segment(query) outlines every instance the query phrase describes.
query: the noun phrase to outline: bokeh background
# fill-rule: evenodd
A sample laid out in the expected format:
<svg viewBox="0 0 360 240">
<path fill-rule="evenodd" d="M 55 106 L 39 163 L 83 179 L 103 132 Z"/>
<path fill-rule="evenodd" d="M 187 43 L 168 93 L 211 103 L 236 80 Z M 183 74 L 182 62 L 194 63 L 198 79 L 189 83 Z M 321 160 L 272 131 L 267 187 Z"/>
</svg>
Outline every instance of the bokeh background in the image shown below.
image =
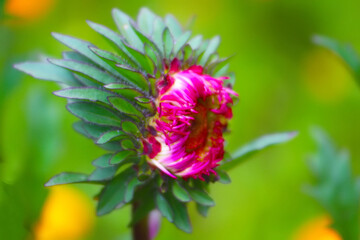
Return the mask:
<svg viewBox="0 0 360 240">
<path fill-rule="evenodd" d="M 50 36 L 50 32 L 58 32 L 89 40 L 101 46 L 106 45 L 105 41 L 87 26 L 86 19 L 116 28 L 111 17 L 111 8 L 117 7 L 135 18 L 141 6 L 146 6 L 161 16 L 172 12 L 184 26 L 196 15 L 196 21 L 192 28 L 194 33 L 201 33 L 208 38 L 218 34 L 223 38 L 219 51 L 222 56 L 234 55 L 231 66 L 237 77 L 235 89 L 240 95 L 240 101 L 234 108 L 234 116 L 230 127 L 232 132 L 227 138 L 229 152 L 260 135 L 279 131 L 298 130 L 300 135 L 291 142 L 264 151 L 230 172 L 232 184 L 226 185 L 217 184 L 211 187 L 211 193 L 216 202 L 216 207 L 210 210 L 209 217 L 205 219 L 197 214 L 193 205 L 189 206 L 194 232 L 190 235 L 178 230 L 164 219 L 157 239 L 225 239 L 274 240 L 291 239 L 304 224 L 325 214 L 321 206 L 311 198 L 304 194 L 303 186 L 312 181 L 306 163 L 307 156 L 315 150 L 315 144 L 309 133 L 311 126 L 322 126 L 339 146 L 350 149 L 354 174 L 360 174 L 360 93 L 348 70 L 339 58 L 326 50 L 312 44 L 311 37 L 315 34 L 321 34 L 352 43 L 356 50 L 360 50 L 359 12 L 360 2 L 356 0 L 321 1 L 283 0 L 186 0 L 179 1 L 155 0 L 134 1 L 108 0 L 1 0 L 0 56 L 0 239 L 66 239 L 131 239 L 130 232 L 127 227 L 130 211 L 128 207 L 99 218 L 95 217 L 95 203 L 93 198 L 98 190 L 98 186 L 80 185 L 47 189 L 42 186 L 52 175 L 65 171 L 91 172 L 91 160 L 102 155 L 103 151 L 71 129 L 75 118 L 65 110 L 66 101 L 49 93 L 59 88 L 54 83 L 35 80 L 12 69 L 12 63 L 28 60 L 35 60 L 45 56 L 60 57 L 60 52 L 67 49 Z"/>
</svg>

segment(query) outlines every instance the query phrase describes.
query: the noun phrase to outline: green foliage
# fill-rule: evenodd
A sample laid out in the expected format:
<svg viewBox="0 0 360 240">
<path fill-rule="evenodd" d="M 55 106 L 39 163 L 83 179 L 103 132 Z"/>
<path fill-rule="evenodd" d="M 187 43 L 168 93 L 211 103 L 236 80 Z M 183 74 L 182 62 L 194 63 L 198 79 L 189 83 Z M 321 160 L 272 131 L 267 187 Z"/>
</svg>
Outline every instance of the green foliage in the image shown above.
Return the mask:
<svg viewBox="0 0 360 240">
<path fill-rule="evenodd" d="M 53 177 L 47 182 L 46 186 L 74 183 L 82 183 L 101 184 L 103 188 L 98 196 L 97 215 L 104 215 L 129 203 L 136 207 L 133 214 L 130 225 L 135 224 L 146 216 L 153 208 L 158 208 L 163 216 L 187 233 L 192 230 L 187 210 L 187 203 L 194 200 L 201 215 L 206 216 L 210 207 L 214 206 L 215 202 L 208 194 L 209 184 L 214 182 L 229 183 L 231 178 L 221 169 L 229 169 L 254 153 L 268 146 L 289 140 L 294 137 L 294 133 L 278 134 L 264 137 L 242 148 L 234 154 L 232 160 L 226 160 L 218 170 L 218 176 L 215 172 L 198 179 L 174 179 L 162 175 L 156 170 L 150 168 L 145 159 L 142 139 L 149 134 L 148 119 L 156 114 L 156 106 L 157 90 L 155 86 L 156 81 L 168 74 L 170 63 L 176 58 L 180 59 L 183 69 L 192 65 L 202 65 L 206 74 L 232 77 L 225 84 L 234 84 L 234 78 L 228 71 L 228 58 L 220 58 L 217 52 L 220 41 L 218 36 L 206 41 L 201 35 L 191 38 L 191 31 L 183 29 L 172 15 L 168 15 L 163 19 L 157 16 L 145 7 L 140 13 L 136 22 L 118 9 L 111 11 L 118 30 L 114 31 L 102 25 L 88 21 L 89 26 L 107 40 L 116 51 L 115 53 L 100 49 L 93 44 L 73 37 L 53 32 L 52 36 L 72 50 L 62 53 L 62 59 L 49 59 L 45 62 L 28 62 L 16 64 L 15 68 L 39 79 L 58 82 L 63 89 L 54 92 L 55 95 L 68 99 L 67 110 L 81 120 L 74 124 L 74 129 L 109 152 L 91 162 L 95 168 L 91 174 L 75 173 L 62 173 Z"/>
<path fill-rule="evenodd" d="M 314 133 L 314 137 L 318 145 L 318 152 L 309 160 L 309 166 L 315 181 L 313 185 L 306 188 L 307 193 L 316 199 L 330 214 L 333 220 L 333 224 L 332 227 L 339 232 L 343 239 L 354 240 L 358 240 L 360 236 L 359 226 L 360 224 L 360 190 L 357 179 L 352 176 L 350 162 L 348 153 L 345 151 L 337 151 L 330 139 L 320 130 L 316 130 Z"/>
<path fill-rule="evenodd" d="M 356 52 L 350 44 L 345 44 L 341 43 L 334 39 L 329 38 L 324 36 L 315 35 L 313 38 L 313 42 L 318 45 L 322 46 L 330 50 L 336 54 L 346 63 L 354 77 L 358 85 L 360 86 L 360 61 L 358 53 Z"/>
<path fill-rule="evenodd" d="M 266 135 L 254 140 L 238 149 L 230 156 L 226 160 L 226 157 L 219 168 L 223 170 L 229 170 L 246 160 L 251 156 L 256 153 L 267 147 L 285 142 L 286 142 L 294 138 L 297 134 L 297 132 L 287 132 L 283 133 L 278 133 Z"/>
</svg>

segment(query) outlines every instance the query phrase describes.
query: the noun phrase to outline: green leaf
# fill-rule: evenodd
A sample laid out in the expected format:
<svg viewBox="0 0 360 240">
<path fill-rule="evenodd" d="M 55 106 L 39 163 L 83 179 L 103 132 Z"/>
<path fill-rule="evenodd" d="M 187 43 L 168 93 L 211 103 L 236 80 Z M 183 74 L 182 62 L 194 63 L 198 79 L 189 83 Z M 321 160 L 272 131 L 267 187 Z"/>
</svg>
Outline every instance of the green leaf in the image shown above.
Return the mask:
<svg viewBox="0 0 360 240">
<path fill-rule="evenodd" d="M 92 163 L 95 167 L 100 168 L 106 168 L 111 166 L 113 166 L 109 164 L 110 160 L 113 155 L 114 154 L 106 154 L 94 160 Z"/>
<path fill-rule="evenodd" d="M 241 147 L 232 154 L 231 153 L 232 158 L 226 161 L 223 161 L 222 165 L 219 168 L 223 170 L 229 170 L 241 163 L 252 155 L 267 147 L 289 141 L 290 140 L 297 136 L 297 132 L 286 132 L 284 133 L 278 133 L 267 135 L 265 135 Z"/>
<path fill-rule="evenodd" d="M 83 183 L 88 181 L 88 175 L 80 173 L 63 172 L 65 173 L 61 173 L 53 177 L 46 183 L 45 184 L 46 187 L 57 185 L 75 183 Z"/>
<path fill-rule="evenodd" d="M 93 101 L 99 101 L 105 103 L 109 103 L 109 102 L 107 98 L 111 96 L 115 96 L 116 95 L 112 92 L 97 88 L 91 87 L 82 87 L 78 88 L 74 87 L 75 88 L 69 88 L 57 91 L 54 92 L 55 95 L 61 97 L 72 99 L 83 99 Z"/>
<path fill-rule="evenodd" d="M 194 188 L 187 188 L 188 191 L 192 199 L 196 202 L 202 205 L 207 206 L 214 206 L 215 204 L 215 203 L 208 194 L 204 191 L 200 189 Z"/>
<path fill-rule="evenodd" d="M 197 50 L 201 45 L 203 39 L 202 35 L 198 35 L 196 36 L 190 40 L 188 42 L 189 46 L 194 50 Z"/>
<path fill-rule="evenodd" d="M 192 232 L 192 228 L 190 222 L 190 220 L 188 214 L 186 205 L 184 203 L 180 202 L 174 197 L 170 194 L 166 196 L 166 197 L 172 210 L 174 214 L 174 222 L 175 226 L 184 231 L 188 233 L 190 233 Z"/>
<path fill-rule="evenodd" d="M 112 76 L 96 67 L 92 65 L 84 64 L 86 63 L 77 62 L 72 60 L 54 59 L 49 59 L 49 62 L 56 65 L 70 70 L 88 77 L 95 80 L 100 83 L 107 84 L 112 83 L 117 79 Z"/>
<path fill-rule="evenodd" d="M 118 69 L 117 69 L 122 75 L 128 79 L 128 82 L 132 83 L 133 85 L 138 86 L 141 90 L 148 91 L 149 89 L 149 85 L 146 77 L 141 73 L 135 70 L 123 65 L 117 65 Z"/>
<path fill-rule="evenodd" d="M 92 52 L 93 52 L 102 59 L 108 64 L 112 67 L 115 68 L 116 68 L 116 64 L 126 64 L 128 63 L 119 56 L 113 53 L 100 49 L 93 47 L 89 47 Z"/>
<path fill-rule="evenodd" d="M 141 30 L 146 34 L 150 36 L 152 34 L 153 30 L 153 24 L 156 17 L 156 15 L 151 11 L 147 8 L 144 8 L 144 7 L 140 9 L 138 16 L 137 22 L 140 29 Z"/>
<path fill-rule="evenodd" d="M 93 181 L 104 181 L 112 179 L 115 174 L 117 170 L 117 166 L 109 166 L 111 167 L 101 168 L 96 168 L 94 172 L 89 176 L 88 180 Z"/>
<path fill-rule="evenodd" d="M 156 195 L 156 205 L 158 209 L 164 217 L 168 219 L 169 222 L 173 222 L 174 220 L 174 215 L 173 211 L 165 197 L 160 193 L 158 192 Z"/>
<path fill-rule="evenodd" d="M 182 28 L 178 21 L 177 20 L 173 15 L 169 14 L 165 16 L 165 22 L 171 33 L 174 37 L 176 39 L 178 39 L 180 37 L 183 32 Z"/>
<path fill-rule="evenodd" d="M 193 55 L 194 53 L 192 49 L 189 44 L 186 44 L 184 48 L 183 49 L 183 57 L 184 61 L 186 61 L 190 59 Z"/>
<path fill-rule="evenodd" d="M 24 63 L 19 63 L 14 65 L 14 67 L 18 70 L 30 75 L 35 78 L 43 80 L 54 81 L 56 82 L 65 84 L 69 86 L 81 86 L 81 85 L 74 77 L 71 72 L 61 67 L 59 67 L 50 63 L 42 62 L 22 62 Z"/>
<path fill-rule="evenodd" d="M 209 206 L 205 206 L 198 203 L 196 203 L 196 207 L 198 212 L 204 217 L 207 217 L 208 216 L 208 212 L 210 208 Z"/>
<path fill-rule="evenodd" d="M 353 74 L 358 85 L 360 86 L 360 61 L 358 53 L 356 52 L 350 44 L 346 44 L 340 43 L 339 42 L 335 40 L 324 36 L 316 35 L 312 39 L 315 44 L 316 44 L 324 47 L 330 50 L 340 57 L 349 67 Z"/>
<path fill-rule="evenodd" d="M 166 59 L 170 59 L 171 54 L 173 50 L 174 44 L 174 40 L 171 34 L 169 29 L 167 28 L 166 27 L 163 33 L 163 37 L 162 37 L 164 45 L 163 44 L 164 54 Z"/>
<path fill-rule="evenodd" d="M 161 52 L 157 46 L 151 39 L 151 37 L 145 36 L 141 31 L 137 29 L 137 27 L 132 24 L 131 23 L 131 28 L 132 26 L 133 30 L 137 35 L 142 42 L 145 47 L 145 44 L 150 46 L 155 50 L 157 54 L 161 54 Z M 145 51 L 144 53 L 146 53 Z"/>
<path fill-rule="evenodd" d="M 217 173 L 219 178 L 219 182 L 223 184 L 227 184 L 231 183 L 231 179 L 230 178 L 226 172 L 221 170 L 218 170 Z"/>
<path fill-rule="evenodd" d="M 84 102 L 77 102 L 75 103 L 71 103 L 67 105 L 67 109 L 73 114 L 83 120 L 87 122 L 90 122 L 101 125 L 115 126 L 116 127 L 121 126 L 121 118 L 110 109 L 99 105 L 94 103 Z"/>
<path fill-rule="evenodd" d="M 180 201 L 183 202 L 187 202 L 191 201 L 191 199 L 189 193 L 180 185 L 178 181 L 175 180 L 173 183 L 172 188 L 172 192 L 175 197 Z"/>
<path fill-rule="evenodd" d="M 98 204 L 97 209 L 97 215 L 100 216 L 106 214 L 110 212 L 120 205 L 124 204 L 124 201 L 127 185 L 129 181 L 136 173 L 132 168 L 128 168 L 119 174 L 108 183 L 102 191 L 100 195 Z"/>
<path fill-rule="evenodd" d="M 84 135 L 95 140 L 96 140 L 103 134 L 108 131 L 113 130 L 113 127 L 106 126 L 102 126 L 86 122 L 81 121 L 74 124 L 74 126 L 75 130 Z"/>
<path fill-rule="evenodd" d="M 114 155 L 110 160 L 110 164 L 118 164 L 123 162 L 131 157 L 135 156 L 137 154 L 133 151 L 129 150 L 123 150 L 125 151 L 121 151 Z"/>
<path fill-rule="evenodd" d="M 208 45 L 205 51 L 200 60 L 199 64 L 204 66 L 207 62 L 212 54 L 215 53 L 220 43 L 220 37 L 218 36 L 216 36 L 210 40 Z"/>
<path fill-rule="evenodd" d="M 114 69 L 113 69 L 107 64 L 92 52 L 89 48 L 91 45 L 91 47 L 95 47 L 92 43 L 85 41 L 69 36 L 57 33 L 52 33 L 53 37 L 65 45 L 74 50 L 78 52 L 92 61 L 99 66 L 112 73 L 114 73 Z"/>
<path fill-rule="evenodd" d="M 137 49 L 143 52 L 143 45 L 142 43 L 130 25 L 130 21 L 132 21 L 130 17 L 118 9 L 113 9 L 112 11 L 112 15 L 115 22 L 121 34 L 126 38 L 127 42 L 133 46 Z"/>
<path fill-rule="evenodd" d="M 155 69 L 154 63 L 152 61 L 149 57 L 136 49 L 133 48 L 129 46 L 125 45 L 125 47 L 132 57 L 137 64 L 140 70 L 144 71 L 148 74 L 153 74 Z"/>
<path fill-rule="evenodd" d="M 125 133 L 119 130 L 112 130 L 108 132 L 106 132 L 99 137 L 96 143 L 99 144 L 103 144 L 112 140 L 113 139 L 123 135 L 128 136 Z"/>
<path fill-rule="evenodd" d="M 154 41 L 157 44 L 158 50 L 159 48 L 163 55 L 164 54 L 163 39 L 163 34 L 165 27 L 166 27 L 164 22 L 163 22 L 162 18 L 158 17 L 156 17 L 156 19 L 154 21 L 154 28 L 153 32 L 152 37 Z"/>
<path fill-rule="evenodd" d="M 136 105 L 136 103 L 133 103 L 125 99 L 118 97 L 111 97 L 109 98 L 108 98 L 113 107 L 121 112 L 125 113 L 126 114 L 134 115 L 140 118 L 141 119 L 144 117 L 142 113 L 138 110 L 137 109 L 134 105 Z"/>
<path fill-rule="evenodd" d="M 117 51 L 124 60 L 133 67 L 136 65 L 129 53 L 126 49 L 122 38 L 117 33 L 102 25 L 89 21 L 87 21 L 90 27 L 101 35 L 112 44 Z"/>
<path fill-rule="evenodd" d="M 92 61 L 88 58 L 77 52 L 71 51 L 64 51 L 66 52 L 62 52 L 62 55 L 65 60 L 73 60 L 79 62 L 85 63 L 90 65 L 94 65 L 94 62 Z"/>
<path fill-rule="evenodd" d="M 176 38 L 176 40 L 174 48 L 174 55 L 176 56 L 178 53 L 185 45 L 189 39 L 191 35 L 191 32 L 189 31 L 184 32 L 177 40 Z"/>
<path fill-rule="evenodd" d="M 129 183 L 126 190 L 125 197 L 125 203 L 129 203 L 133 199 L 135 191 L 137 186 L 141 185 L 141 183 L 136 177 L 132 179 Z"/>
<path fill-rule="evenodd" d="M 131 89 L 133 88 L 129 86 L 129 85 L 121 83 L 111 83 L 104 86 L 104 87 L 108 89 Z"/>
<path fill-rule="evenodd" d="M 135 136 L 139 136 L 140 134 L 140 132 L 137 125 L 130 121 L 123 121 L 122 124 L 122 130 L 126 132 L 127 133 L 131 134 Z"/>
<path fill-rule="evenodd" d="M 145 44 L 144 49 L 145 49 L 145 53 L 152 61 L 157 67 L 156 69 L 157 71 L 162 70 L 163 67 L 161 57 L 161 50 L 160 53 L 155 52 L 154 48 L 150 46 L 147 44 Z M 154 74 L 156 74 L 155 72 Z"/>
</svg>

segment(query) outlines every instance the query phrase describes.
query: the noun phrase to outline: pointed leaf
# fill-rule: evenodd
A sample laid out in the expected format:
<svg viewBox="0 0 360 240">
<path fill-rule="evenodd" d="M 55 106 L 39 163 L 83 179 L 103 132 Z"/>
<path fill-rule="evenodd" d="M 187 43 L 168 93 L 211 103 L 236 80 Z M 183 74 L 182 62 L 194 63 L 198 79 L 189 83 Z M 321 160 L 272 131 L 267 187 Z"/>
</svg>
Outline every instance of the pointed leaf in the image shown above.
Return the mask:
<svg viewBox="0 0 360 240">
<path fill-rule="evenodd" d="M 208 45 L 201 59 L 200 60 L 199 64 L 204 66 L 210 58 L 211 54 L 215 53 L 220 43 L 220 37 L 218 36 L 216 36 L 210 40 Z"/>
<path fill-rule="evenodd" d="M 196 36 L 189 41 L 188 43 L 192 49 L 196 50 L 201 46 L 202 40 L 203 39 L 202 35 L 198 35 Z"/>
<path fill-rule="evenodd" d="M 95 47 L 92 43 L 82 40 L 69 36 L 57 33 L 52 33 L 53 37 L 65 45 L 83 55 L 92 61 L 99 66 L 112 73 L 114 73 L 114 70 L 107 64 L 92 52 L 89 48 L 90 46 Z"/>
<path fill-rule="evenodd" d="M 128 79 L 128 82 L 131 82 L 133 86 L 134 85 L 138 86 L 138 88 L 144 91 L 148 91 L 149 89 L 149 85 L 147 80 L 145 76 L 141 73 L 135 70 L 123 65 L 117 65 L 118 69 L 117 69 L 122 75 Z"/>
<path fill-rule="evenodd" d="M 119 130 L 112 130 L 110 131 L 105 133 L 100 136 L 96 143 L 99 144 L 103 144 L 117 137 L 124 135 L 127 137 L 127 135 L 123 132 Z"/>
<path fill-rule="evenodd" d="M 105 103 L 109 103 L 107 99 L 107 97 L 114 96 L 116 95 L 112 92 L 92 87 L 82 87 L 80 88 L 69 88 L 57 91 L 54 92 L 55 95 L 61 97 L 72 99 L 83 99 L 93 101 L 99 101 Z"/>
<path fill-rule="evenodd" d="M 89 176 L 88 180 L 93 181 L 106 181 L 112 179 L 115 174 L 117 170 L 117 166 L 109 166 L 111 167 L 101 168 L 96 168 L 94 172 Z"/>
<path fill-rule="evenodd" d="M 61 173 L 51 178 L 45 185 L 46 187 L 57 185 L 75 183 L 82 183 L 87 182 L 88 175 L 80 173 L 79 173 L 63 172 L 65 173 Z"/>
<path fill-rule="evenodd" d="M 118 28 L 122 35 L 126 38 L 127 42 L 142 52 L 143 52 L 143 45 L 141 41 L 136 34 L 132 28 L 131 29 L 130 22 L 132 21 L 130 17 L 118 9 L 113 9 L 112 11 L 112 15 L 115 22 Z"/>
<path fill-rule="evenodd" d="M 125 99 L 117 97 L 110 97 L 109 100 L 113 107 L 120 111 L 121 112 L 127 114 L 134 115 L 140 118 L 141 119 L 144 117 L 142 113 L 137 110 L 134 105 L 136 103 L 132 103 Z"/>
<path fill-rule="evenodd" d="M 227 173 L 224 171 L 221 170 L 217 171 L 217 172 L 219 179 L 218 181 L 223 184 L 227 184 L 231 183 L 231 180 Z"/>
<path fill-rule="evenodd" d="M 176 39 L 180 37 L 183 32 L 181 25 L 179 23 L 173 15 L 169 14 L 165 16 L 165 22 L 171 33 L 174 37 Z"/>
<path fill-rule="evenodd" d="M 117 33 L 102 25 L 89 21 L 87 21 L 90 27 L 101 35 L 112 44 L 117 51 L 124 60 L 133 67 L 137 65 L 135 63 L 134 61 L 131 57 L 129 53 L 126 49 L 122 38 Z"/>
<path fill-rule="evenodd" d="M 215 204 L 215 203 L 208 194 L 204 191 L 200 189 L 194 188 L 187 188 L 188 191 L 192 199 L 196 202 L 202 205 L 207 206 L 214 206 Z"/>
<path fill-rule="evenodd" d="M 114 178 L 107 184 L 103 190 L 100 195 L 98 204 L 97 209 L 97 215 L 101 216 L 110 212 L 116 208 L 119 205 L 123 204 L 125 196 L 127 185 L 132 176 L 133 176 L 137 173 L 131 168 L 128 168 L 122 172 Z"/>
<path fill-rule="evenodd" d="M 106 84 L 111 83 L 115 81 L 115 78 L 107 73 L 92 65 L 89 65 L 84 63 L 78 62 L 71 60 L 53 59 L 49 59 L 49 63 L 50 62 L 56 65 L 84 75 L 95 80 L 100 83 Z"/>
<path fill-rule="evenodd" d="M 118 164 L 123 162 L 127 159 L 136 155 L 137 154 L 133 151 L 128 150 L 124 150 L 124 151 L 119 152 L 110 159 L 110 164 Z"/>
<path fill-rule="evenodd" d="M 191 201 L 191 199 L 189 193 L 177 182 L 179 181 L 174 181 L 172 188 L 172 192 L 175 197 L 180 201 L 183 202 L 187 202 Z"/>
<path fill-rule="evenodd" d="M 82 102 L 79 102 L 75 103 L 71 103 L 67 105 L 67 109 L 73 114 L 83 120 L 87 122 L 90 122 L 101 125 L 116 126 L 121 126 L 121 122 L 120 117 L 116 114 L 110 109 L 99 105 L 94 103 Z"/>
<path fill-rule="evenodd" d="M 96 159 L 92 162 L 93 166 L 94 166 L 98 168 L 106 168 L 111 166 L 113 166 L 109 164 L 110 160 L 110 159 L 112 156 L 112 154 L 106 154 Z"/>
<path fill-rule="evenodd" d="M 221 166 L 219 168 L 223 170 L 228 170 L 234 167 L 245 160 L 252 155 L 267 147 L 277 144 L 289 141 L 290 140 L 297 136 L 297 132 L 292 131 L 294 132 L 277 133 L 275 134 L 265 135 L 241 147 L 236 151 L 232 154 L 232 159 L 223 162 Z"/>
<path fill-rule="evenodd" d="M 133 199 L 136 187 L 140 185 L 141 183 L 136 177 L 132 179 L 129 183 L 126 190 L 125 197 L 124 199 L 125 203 L 128 203 Z"/>
<path fill-rule="evenodd" d="M 191 233 L 192 229 L 189 218 L 186 205 L 184 203 L 180 202 L 175 198 L 168 194 L 166 199 L 167 199 L 172 210 L 174 214 L 174 223 L 179 229 L 184 231 L 188 233 Z"/>
<path fill-rule="evenodd" d="M 166 27 L 163 33 L 163 46 L 165 57 L 166 59 L 170 59 L 171 54 L 173 50 L 174 44 L 174 40 L 171 34 L 169 29 L 167 28 Z"/>
<path fill-rule="evenodd" d="M 177 40 L 176 38 L 176 40 L 174 48 L 174 55 L 176 56 L 178 52 L 182 49 L 189 39 L 191 35 L 191 32 L 189 31 L 184 32 Z"/>
<path fill-rule="evenodd" d="M 71 72 L 61 67 L 59 67 L 50 63 L 42 62 L 22 62 L 24 63 L 19 63 L 14 65 L 15 68 L 35 78 L 43 80 L 54 81 L 56 82 L 65 84 L 69 86 L 81 86 L 77 80 L 74 77 Z"/>
<path fill-rule="evenodd" d="M 164 217 L 168 219 L 169 222 L 173 222 L 174 218 L 174 214 L 172 209 L 171 208 L 171 207 L 166 199 L 161 193 L 157 193 L 156 196 L 156 204 L 158 209 Z"/>
<path fill-rule="evenodd" d="M 141 30 L 145 33 L 150 36 L 152 34 L 153 28 L 153 24 L 156 17 L 156 15 L 151 11 L 147 8 L 141 8 L 139 12 L 137 22 L 140 29 Z"/>
<path fill-rule="evenodd" d="M 205 206 L 198 203 L 196 203 L 196 207 L 198 212 L 204 217 L 207 217 L 208 216 L 208 212 L 210 208 L 209 206 Z"/>
<path fill-rule="evenodd" d="M 164 54 L 163 39 L 163 32 L 165 28 L 166 27 L 164 22 L 163 22 L 162 18 L 158 17 L 156 17 L 156 19 L 154 21 L 154 28 L 152 36 L 153 40 L 156 44 L 158 48 L 162 53 L 163 54 Z"/>
</svg>

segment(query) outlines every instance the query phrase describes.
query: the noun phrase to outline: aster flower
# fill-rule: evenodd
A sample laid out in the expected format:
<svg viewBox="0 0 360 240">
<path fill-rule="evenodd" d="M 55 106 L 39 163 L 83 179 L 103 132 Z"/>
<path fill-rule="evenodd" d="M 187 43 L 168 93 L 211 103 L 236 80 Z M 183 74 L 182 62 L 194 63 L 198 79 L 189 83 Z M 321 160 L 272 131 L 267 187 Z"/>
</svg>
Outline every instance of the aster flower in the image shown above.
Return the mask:
<svg viewBox="0 0 360 240">
<path fill-rule="evenodd" d="M 73 50 L 63 53 L 63 59 L 49 59 L 45 62 L 28 62 L 17 64 L 16 68 L 39 79 L 55 81 L 60 83 L 63 88 L 54 94 L 68 99 L 67 109 L 81 120 L 74 125 L 75 129 L 109 152 L 93 161 L 95 169 L 91 174 L 73 173 L 62 173 L 47 181 L 46 186 L 71 183 L 94 183 L 104 185 L 98 197 L 97 215 L 103 215 L 130 203 L 133 207 L 131 225 L 136 229 L 143 229 L 140 225 L 152 209 L 157 208 L 164 217 L 181 229 L 187 232 L 191 231 L 187 210 L 187 202 L 194 200 L 201 215 L 206 215 L 209 207 L 214 206 L 214 202 L 207 192 L 209 183 L 216 182 L 229 183 L 230 180 L 225 171 L 236 165 L 252 153 L 270 145 L 286 141 L 294 137 L 293 132 L 266 136 L 247 145 L 235 152 L 232 158 L 224 150 L 224 134 L 227 130 L 228 122 L 232 117 L 232 106 L 238 95 L 232 89 L 234 74 L 228 72 L 228 58 L 220 58 L 217 51 L 220 41 L 219 36 L 205 41 L 200 34 L 191 38 L 191 32 L 183 29 L 172 15 L 168 15 L 163 19 L 145 8 L 140 11 L 136 22 L 118 9 L 113 9 L 113 16 L 119 32 L 114 31 L 102 25 L 88 21 L 90 27 L 108 40 L 115 49 L 116 53 L 101 49 L 90 43 L 76 38 L 56 33 L 52 36 Z"/>
<path fill-rule="evenodd" d="M 161 171 L 174 178 L 177 176 L 185 178 L 192 177 L 204 180 L 202 176 L 205 175 L 216 174 L 214 169 L 223 158 L 224 154 L 224 142 L 223 133 L 227 126 L 227 122 L 232 116 L 232 112 L 231 107 L 233 103 L 231 96 L 237 96 L 237 94 L 229 88 L 224 86 L 224 81 L 228 77 L 223 77 L 215 78 L 205 74 L 202 66 L 194 65 L 184 70 L 181 69 L 181 64 L 179 60 L 175 58 L 170 65 L 169 74 L 164 77 L 157 83 L 157 87 L 159 94 L 156 100 L 157 114 L 150 119 L 150 126 L 156 130 L 156 136 L 151 135 L 145 141 L 152 146 L 151 151 L 146 151 L 149 158 L 149 163 L 153 166 L 158 167 Z"/>
</svg>

